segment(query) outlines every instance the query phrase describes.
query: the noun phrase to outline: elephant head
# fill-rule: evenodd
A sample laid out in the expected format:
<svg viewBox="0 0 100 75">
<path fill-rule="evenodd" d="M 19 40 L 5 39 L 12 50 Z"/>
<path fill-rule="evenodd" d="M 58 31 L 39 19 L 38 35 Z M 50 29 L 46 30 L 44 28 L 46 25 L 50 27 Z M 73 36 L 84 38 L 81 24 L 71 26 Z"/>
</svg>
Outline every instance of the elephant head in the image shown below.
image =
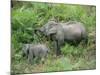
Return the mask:
<svg viewBox="0 0 100 75">
<path fill-rule="evenodd" d="M 44 25 L 40 28 L 39 28 L 35 30 L 38 31 L 43 34 L 43 35 L 48 36 L 50 29 L 51 29 L 58 24 L 54 21 L 50 21 Z"/>
</svg>

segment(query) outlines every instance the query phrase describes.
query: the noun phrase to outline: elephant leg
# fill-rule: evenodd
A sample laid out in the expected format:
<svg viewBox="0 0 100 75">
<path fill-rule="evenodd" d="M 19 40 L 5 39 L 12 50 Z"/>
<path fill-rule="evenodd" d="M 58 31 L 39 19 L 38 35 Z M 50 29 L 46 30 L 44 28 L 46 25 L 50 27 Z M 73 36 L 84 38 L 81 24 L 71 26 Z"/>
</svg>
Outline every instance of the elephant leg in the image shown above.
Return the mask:
<svg viewBox="0 0 100 75">
<path fill-rule="evenodd" d="M 55 46 L 56 54 L 57 56 L 61 54 L 60 45 L 58 41 L 55 41 Z"/>
<path fill-rule="evenodd" d="M 53 44 L 54 47 L 53 47 L 56 54 L 57 56 L 57 43 L 54 39 Z"/>
<path fill-rule="evenodd" d="M 30 51 L 28 55 L 28 62 L 32 64 L 33 55 L 34 54 Z"/>
<path fill-rule="evenodd" d="M 61 55 L 61 50 L 60 49 L 61 45 L 59 41 L 57 41 L 57 55 Z"/>
</svg>

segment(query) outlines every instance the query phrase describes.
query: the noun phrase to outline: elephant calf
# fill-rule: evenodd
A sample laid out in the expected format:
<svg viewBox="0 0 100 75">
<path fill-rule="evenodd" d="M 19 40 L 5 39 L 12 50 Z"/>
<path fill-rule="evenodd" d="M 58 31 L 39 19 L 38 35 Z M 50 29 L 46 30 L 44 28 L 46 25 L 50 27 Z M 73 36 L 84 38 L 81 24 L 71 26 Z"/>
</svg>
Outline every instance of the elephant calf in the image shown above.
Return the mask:
<svg viewBox="0 0 100 75">
<path fill-rule="evenodd" d="M 23 49 L 23 55 L 27 57 L 29 62 L 32 63 L 32 60 L 33 58 L 37 60 L 38 59 L 39 61 L 39 59 L 43 61 L 45 57 L 46 57 L 48 52 L 49 52 L 49 48 L 44 44 L 24 44 L 22 51 Z"/>
</svg>

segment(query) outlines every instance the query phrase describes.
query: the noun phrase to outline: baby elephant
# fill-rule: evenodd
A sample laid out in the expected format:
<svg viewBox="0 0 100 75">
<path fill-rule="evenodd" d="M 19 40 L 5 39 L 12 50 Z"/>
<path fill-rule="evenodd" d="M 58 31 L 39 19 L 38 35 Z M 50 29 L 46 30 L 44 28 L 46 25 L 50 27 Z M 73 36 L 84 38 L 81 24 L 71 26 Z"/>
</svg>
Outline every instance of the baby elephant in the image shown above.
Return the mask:
<svg viewBox="0 0 100 75">
<path fill-rule="evenodd" d="M 22 51 L 23 49 L 23 55 L 27 57 L 29 62 L 32 63 L 32 61 L 33 57 L 35 61 L 36 59 L 36 61 L 39 60 L 37 61 L 42 60 L 40 61 L 44 62 L 44 59 L 47 55 L 49 51 L 49 48 L 44 44 L 24 44 Z"/>
</svg>

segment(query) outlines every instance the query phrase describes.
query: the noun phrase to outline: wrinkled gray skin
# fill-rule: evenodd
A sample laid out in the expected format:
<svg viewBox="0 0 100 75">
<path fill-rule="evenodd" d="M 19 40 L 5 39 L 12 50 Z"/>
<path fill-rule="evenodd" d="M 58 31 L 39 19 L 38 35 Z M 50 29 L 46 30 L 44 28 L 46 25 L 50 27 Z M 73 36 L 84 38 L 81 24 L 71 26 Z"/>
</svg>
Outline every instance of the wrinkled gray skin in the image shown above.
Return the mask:
<svg viewBox="0 0 100 75">
<path fill-rule="evenodd" d="M 39 59 L 43 61 L 44 63 L 44 58 L 46 57 L 48 52 L 49 52 L 49 48 L 44 44 L 24 44 L 23 49 L 22 48 L 24 55 L 28 57 L 28 60 L 31 64 L 32 62 L 33 57 L 34 59 L 38 59 L 39 61 Z"/>
<path fill-rule="evenodd" d="M 85 28 L 83 24 L 79 22 L 74 21 L 70 21 L 66 23 L 59 23 L 52 21 L 50 21 L 42 27 L 37 30 L 38 31 L 44 34 L 45 36 L 50 37 L 52 37 L 50 38 L 54 41 L 55 45 L 56 53 L 57 55 L 61 54 L 60 47 L 63 43 L 64 45 L 64 41 L 69 42 L 80 42 L 81 40 L 85 40 L 86 43 L 87 41 L 87 33 Z"/>
</svg>

